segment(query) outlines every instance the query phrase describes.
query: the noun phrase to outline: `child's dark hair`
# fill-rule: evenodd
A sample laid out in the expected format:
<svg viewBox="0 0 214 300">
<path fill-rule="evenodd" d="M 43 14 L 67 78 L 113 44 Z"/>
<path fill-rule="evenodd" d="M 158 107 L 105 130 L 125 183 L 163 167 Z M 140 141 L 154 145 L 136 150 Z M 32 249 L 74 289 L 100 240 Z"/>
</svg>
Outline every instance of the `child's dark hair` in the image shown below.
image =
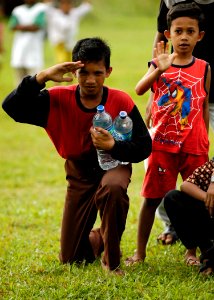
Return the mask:
<svg viewBox="0 0 214 300">
<path fill-rule="evenodd" d="M 73 61 L 92 62 L 97 62 L 103 60 L 104 60 L 105 65 L 106 69 L 109 69 L 110 65 L 110 58 L 111 52 L 110 48 L 106 42 L 100 38 L 96 37 L 92 38 L 87 38 L 79 40 L 74 47 L 72 53 L 72 59 Z"/>
<path fill-rule="evenodd" d="M 168 29 L 170 29 L 172 21 L 177 18 L 182 17 L 190 17 L 190 18 L 198 20 L 199 30 L 200 31 L 204 30 L 204 24 L 205 18 L 203 13 L 200 8 L 195 2 L 190 1 L 187 1 L 183 2 L 177 3 L 171 7 L 167 14 L 167 19 Z"/>
</svg>

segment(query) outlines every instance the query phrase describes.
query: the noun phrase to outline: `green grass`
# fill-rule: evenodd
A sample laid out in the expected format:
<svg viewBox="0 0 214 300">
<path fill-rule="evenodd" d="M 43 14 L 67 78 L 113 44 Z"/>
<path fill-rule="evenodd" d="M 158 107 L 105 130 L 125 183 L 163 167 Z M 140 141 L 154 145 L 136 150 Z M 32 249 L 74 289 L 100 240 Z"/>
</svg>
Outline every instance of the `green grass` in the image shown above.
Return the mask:
<svg viewBox="0 0 214 300">
<path fill-rule="evenodd" d="M 185 249 L 179 242 L 175 246 L 165 247 L 156 243 L 156 238 L 162 229 L 162 223 L 156 218 L 149 242 L 147 256 L 145 263 L 128 268 L 124 266 L 124 260 L 127 256 L 132 255 L 136 245 L 137 225 L 138 215 L 141 203 L 140 191 L 144 173 L 143 163 L 134 164 L 132 181 L 129 188 L 130 202 L 130 208 L 126 228 L 120 245 L 123 253 L 122 266 L 126 272 L 125 277 L 120 278 L 106 274 L 101 268 L 99 260 L 90 265 L 61 265 L 58 260 L 61 219 L 66 185 L 63 166 L 64 162 L 58 155 L 43 129 L 28 125 L 16 123 L 5 114 L 1 108 L 0 113 L 0 188 L 1 192 L 0 215 L 0 299 L 113 299 L 117 300 L 128 299 L 169 299 L 210 300 L 214 299 L 213 278 L 204 278 L 199 275 L 196 268 L 188 267 L 184 264 L 183 257 Z M 147 68 L 147 62 L 150 58 L 153 39 L 156 28 L 156 20 L 155 16 L 158 9 L 158 1 L 153 1 L 153 5 L 149 6 L 150 1 L 134 0 L 128 6 L 129 1 L 113 0 L 104 1 L 94 0 L 94 11 L 82 22 L 79 37 L 92 36 L 101 36 L 108 41 L 112 49 L 112 59 L 113 73 L 105 84 L 126 90 L 133 98 L 139 107 L 143 117 L 148 94 L 141 97 L 136 96 L 134 92 L 135 85 Z M 14 85 L 12 72 L 9 63 L 12 34 L 6 29 L 6 36 L 4 59 L 4 63 L 0 72 L 1 100 L 12 90 Z M 53 62 L 53 57 L 50 45 L 46 43 L 45 50 L 46 66 L 50 66 Z M 212 131 L 209 138 L 213 141 Z M 214 149 L 211 144 L 211 155 Z"/>
</svg>

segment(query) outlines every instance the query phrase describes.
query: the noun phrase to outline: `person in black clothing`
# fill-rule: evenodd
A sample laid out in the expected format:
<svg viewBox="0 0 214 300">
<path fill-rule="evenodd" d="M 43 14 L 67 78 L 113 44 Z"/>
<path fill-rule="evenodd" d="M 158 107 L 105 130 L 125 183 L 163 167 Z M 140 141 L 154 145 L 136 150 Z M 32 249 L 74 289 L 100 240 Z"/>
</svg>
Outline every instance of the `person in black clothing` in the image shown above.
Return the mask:
<svg viewBox="0 0 214 300">
<path fill-rule="evenodd" d="M 164 204 L 167 214 L 181 241 L 187 249 L 191 249 L 199 247 L 201 254 L 200 259 L 201 263 L 200 272 L 206 275 L 209 275 L 214 272 L 214 160 L 210 160 L 210 161 L 201 166 L 194 171 L 192 175 L 187 178 L 181 185 L 181 191 L 173 190 L 167 193 L 164 199 Z"/>
<path fill-rule="evenodd" d="M 121 237 L 124 232 L 129 205 L 129 198 L 127 192 L 132 172 L 131 163 L 137 163 L 148 157 L 151 152 L 151 138 L 138 109 L 131 98 L 124 92 L 104 86 L 105 78 L 110 76 L 112 69 L 110 65 L 110 49 L 106 42 L 99 38 L 87 38 L 78 41 L 73 50 L 73 62 L 68 62 L 56 65 L 40 72 L 36 76 L 26 76 L 18 87 L 7 96 L 3 103 L 3 109 L 17 122 L 27 123 L 43 127 L 50 137 L 58 152 L 65 160 L 66 177 L 68 184 L 61 230 L 61 244 L 60 259 L 62 263 L 81 262 L 85 260 L 90 263 L 104 251 L 101 261 L 103 268 L 120 275 L 124 272 L 119 268 L 121 255 L 120 246 Z M 104 105 L 106 111 L 110 113 L 113 119 L 118 115 L 121 110 L 126 110 L 133 123 L 132 141 L 116 141 L 108 131 L 98 127 L 95 131 L 92 127 L 92 119 L 96 112 L 96 107 L 100 104 Z M 121 165 L 104 172 L 98 165 L 96 148 L 108 151 L 112 157 L 121 161 L 129 161 L 129 165 Z M 72 82 L 71 72 L 77 77 L 78 83 L 68 86 L 61 86 L 45 89 L 45 83 L 50 80 L 56 82 Z M 101 228 L 92 229 L 97 217 L 98 210 L 101 218 Z"/>
</svg>

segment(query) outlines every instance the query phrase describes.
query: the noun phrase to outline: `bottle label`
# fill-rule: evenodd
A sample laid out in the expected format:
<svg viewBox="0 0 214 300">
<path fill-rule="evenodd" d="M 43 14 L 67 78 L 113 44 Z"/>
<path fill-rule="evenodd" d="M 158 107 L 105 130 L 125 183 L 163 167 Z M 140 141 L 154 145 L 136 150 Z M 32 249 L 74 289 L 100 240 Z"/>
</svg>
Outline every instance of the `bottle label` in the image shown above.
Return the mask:
<svg viewBox="0 0 214 300">
<path fill-rule="evenodd" d="M 112 136 L 114 132 L 113 128 L 113 125 L 108 126 L 110 127 L 104 128 L 111 133 Z"/>
<path fill-rule="evenodd" d="M 132 131 L 128 132 L 129 133 L 124 133 L 122 134 L 116 131 L 114 131 L 113 134 L 112 134 L 115 139 L 115 140 L 120 141 L 130 141 L 132 136 Z"/>
</svg>

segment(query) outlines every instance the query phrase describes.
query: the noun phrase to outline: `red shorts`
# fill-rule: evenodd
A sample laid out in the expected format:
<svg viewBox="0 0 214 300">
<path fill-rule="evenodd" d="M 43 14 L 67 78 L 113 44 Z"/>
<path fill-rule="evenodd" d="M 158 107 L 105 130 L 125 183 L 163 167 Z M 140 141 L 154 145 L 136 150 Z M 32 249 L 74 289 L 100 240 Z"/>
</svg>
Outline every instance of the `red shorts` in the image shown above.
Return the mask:
<svg viewBox="0 0 214 300">
<path fill-rule="evenodd" d="M 147 198 L 163 198 L 167 192 L 171 190 L 176 188 L 176 183 L 179 172 L 183 180 L 187 179 L 187 177 L 191 175 L 195 169 L 203 164 L 208 161 L 208 154 L 201 155 L 197 155 L 185 153 L 171 153 L 160 151 L 152 151 L 152 152 L 148 159 L 148 167 L 145 176 L 141 192 L 141 195 Z"/>
</svg>

